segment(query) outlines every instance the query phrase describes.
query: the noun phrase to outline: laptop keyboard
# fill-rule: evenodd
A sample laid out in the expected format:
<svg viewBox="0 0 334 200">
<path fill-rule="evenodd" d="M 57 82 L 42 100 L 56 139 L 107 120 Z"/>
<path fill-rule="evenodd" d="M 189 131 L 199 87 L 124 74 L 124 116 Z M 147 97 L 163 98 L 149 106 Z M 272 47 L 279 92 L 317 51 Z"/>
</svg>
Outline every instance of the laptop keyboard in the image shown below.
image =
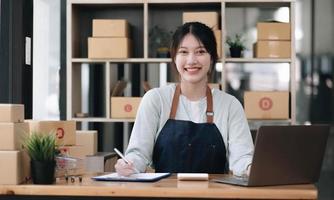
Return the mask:
<svg viewBox="0 0 334 200">
<path fill-rule="evenodd" d="M 218 178 L 220 179 L 215 179 L 214 181 L 222 183 L 226 183 L 238 185 L 248 185 L 248 177 L 240 176 L 226 176 L 228 177 Z"/>
</svg>

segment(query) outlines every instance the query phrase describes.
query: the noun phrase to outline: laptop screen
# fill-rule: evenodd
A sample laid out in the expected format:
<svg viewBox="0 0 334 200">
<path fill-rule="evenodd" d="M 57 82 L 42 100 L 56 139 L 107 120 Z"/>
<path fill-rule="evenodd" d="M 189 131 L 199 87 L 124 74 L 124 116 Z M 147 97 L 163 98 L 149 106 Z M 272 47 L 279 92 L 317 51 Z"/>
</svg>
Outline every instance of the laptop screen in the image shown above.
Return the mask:
<svg viewBox="0 0 334 200">
<path fill-rule="evenodd" d="M 329 131 L 329 125 L 312 125 L 310 126 L 266 126 L 260 127 L 256 137 L 254 155 L 248 185 L 273 185 L 288 184 L 311 183 L 318 181 Z"/>
</svg>

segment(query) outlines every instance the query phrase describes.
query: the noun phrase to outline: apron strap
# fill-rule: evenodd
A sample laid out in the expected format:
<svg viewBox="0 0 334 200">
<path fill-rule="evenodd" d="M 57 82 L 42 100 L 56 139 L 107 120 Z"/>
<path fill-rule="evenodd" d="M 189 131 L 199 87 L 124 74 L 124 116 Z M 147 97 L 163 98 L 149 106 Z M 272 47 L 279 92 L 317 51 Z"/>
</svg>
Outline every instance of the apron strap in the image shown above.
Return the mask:
<svg viewBox="0 0 334 200">
<path fill-rule="evenodd" d="M 213 107 L 213 102 L 212 98 L 211 89 L 207 86 L 206 92 L 207 100 L 207 109 L 206 113 L 207 119 L 207 123 L 213 124 L 213 114 L 214 116 Z M 179 97 L 181 93 L 181 89 L 180 84 L 177 84 L 176 87 L 173 98 L 171 111 L 170 114 L 170 119 L 175 119 L 177 109 L 179 100 Z"/>
<path fill-rule="evenodd" d="M 211 90 L 208 85 L 206 90 L 207 102 L 207 109 L 206 113 L 207 119 L 207 123 L 208 123 L 212 124 L 213 122 L 213 118 L 214 114 L 213 109 L 213 102 Z"/>
<path fill-rule="evenodd" d="M 175 119 L 177 109 L 179 100 L 179 98 L 181 91 L 180 84 L 177 84 L 176 87 L 173 98 L 171 111 L 170 114 L 170 119 Z"/>
</svg>

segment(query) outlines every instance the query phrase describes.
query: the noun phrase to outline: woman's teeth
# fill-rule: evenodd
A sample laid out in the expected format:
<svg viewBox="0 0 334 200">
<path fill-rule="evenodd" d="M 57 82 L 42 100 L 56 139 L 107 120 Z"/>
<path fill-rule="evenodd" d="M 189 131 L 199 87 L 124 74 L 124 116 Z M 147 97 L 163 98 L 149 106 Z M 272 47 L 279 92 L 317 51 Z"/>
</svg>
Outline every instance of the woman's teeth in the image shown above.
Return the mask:
<svg viewBox="0 0 334 200">
<path fill-rule="evenodd" d="M 194 67 L 190 68 L 185 68 L 185 71 L 190 71 L 190 72 L 199 70 L 201 68 L 197 67 Z"/>
</svg>

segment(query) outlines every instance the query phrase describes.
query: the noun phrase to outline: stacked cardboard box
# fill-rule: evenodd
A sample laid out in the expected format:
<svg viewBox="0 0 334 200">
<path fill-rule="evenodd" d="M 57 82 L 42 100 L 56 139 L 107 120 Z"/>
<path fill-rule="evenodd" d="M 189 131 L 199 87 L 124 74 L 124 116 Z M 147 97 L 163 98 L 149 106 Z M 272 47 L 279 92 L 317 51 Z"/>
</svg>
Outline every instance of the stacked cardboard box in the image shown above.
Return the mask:
<svg viewBox="0 0 334 200">
<path fill-rule="evenodd" d="M 222 52 L 221 54 L 222 48 L 222 33 L 220 29 L 219 28 L 219 13 L 217 12 L 184 12 L 183 15 L 183 24 L 189 22 L 200 22 L 205 24 L 213 30 L 216 39 L 217 45 L 217 50 L 218 56 L 220 59 Z"/>
<path fill-rule="evenodd" d="M 73 166 L 62 166 L 66 168 L 60 170 L 59 166 L 56 171 L 56 178 L 64 175 L 66 169 L 71 171 L 67 171 L 72 175 L 85 173 L 85 159 L 87 155 L 94 155 L 97 151 L 97 131 L 76 131 L 76 125 L 75 121 L 44 121 L 30 120 L 26 120 L 27 124 L 28 122 L 30 132 L 47 133 L 54 132 L 56 135 L 58 148 L 63 155 L 67 157 L 72 157 L 77 160 L 67 164 Z M 71 168 L 76 169 L 72 170 Z"/>
<path fill-rule="evenodd" d="M 29 125 L 29 130 L 31 133 L 36 132 L 44 134 L 47 134 L 53 131 L 56 136 L 56 144 L 59 145 L 75 145 L 75 134 L 76 126 L 75 121 L 56 121 L 36 120 L 26 120 L 26 121 Z"/>
<path fill-rule="evenodd" d="M 255 57 L 260 58 L 291 58 L 291 36 L 290 23 L 268 22 L 262 22 L 257 24 L 257 34 L 258 40 L 256 44 L 255 42 L 254 49 Z"/>
<path fill-rule="evenodd" d="M 88 58 L 98 59 L 109 58 L 127 58 L 131 57 L 131 41 L 129 37 L 129 25 L 127 21 L 123 19 L 93 19 L 92 26 L 93 37 L 88 37 Z"/>
<path fill-rule="evenodd" d="M 88 156 L 86 158 L 86 168 L 88 172 L 110 172 L 115 171 L 114 166 L 117 161 L 118 158 L 116 153 L 112 152 L 99 152 L 94 155 Z"/>
<path fill-rule="evenodd" d="M 111 111 L 111 118 L 130 118 L 132 119 L 136 117 L 137 110 L 139 106 L 141 99 L 141 97 L 126 97 L 122 96 L 123 92 L 127 85 L 127 81 L 118 81 L 113 88 L 111 95 L 111 107 L 110 105 Z"/>
<path fill-rule="evenodd" d="M 248 119 L 289 119 L 289 92 L 282 91 L 278 92 L 273 92 L 251 91 L 253 92 L 247 91 L 244 95 L 244 106 L 246 115 Z"/>
<path fill-rule="evenodd" d="M 28 136 L 29 131 L 28 128 L 28 124 L 24 122 L 24 105 L 16 104 L 0 104 L 0 133 L 1 137 L 0 144 L 0 184 L 19 184 L 23 182 L 30 177 L 30 162 L 29 157 L 25 151 L 23 151 L 23 142 L 24 138 Z"/>
<path fill-rule="evenodd" d="M 76 160 L 71 162 L 67 162 L 67 165 L 71 165 L 69 166 L 61 166 L 59 165 L 56 171 L 56 177 L 61 177 L 65 175 L 67 169 L 67 174 L 70 175 L 78 175 L 83 174 L 88 171 L 87 170 L 87 156 L 95 155 L 97 152 L 97 131 L 93 130 L 88 131 L 90 130 L 85 131 L 81 130 L 77 130 L 75 133 L 75 145 L 65 145 L 59 146 L 59 150 L 65 157 L 69 157 L 77 159 Z"/>
</svg>

